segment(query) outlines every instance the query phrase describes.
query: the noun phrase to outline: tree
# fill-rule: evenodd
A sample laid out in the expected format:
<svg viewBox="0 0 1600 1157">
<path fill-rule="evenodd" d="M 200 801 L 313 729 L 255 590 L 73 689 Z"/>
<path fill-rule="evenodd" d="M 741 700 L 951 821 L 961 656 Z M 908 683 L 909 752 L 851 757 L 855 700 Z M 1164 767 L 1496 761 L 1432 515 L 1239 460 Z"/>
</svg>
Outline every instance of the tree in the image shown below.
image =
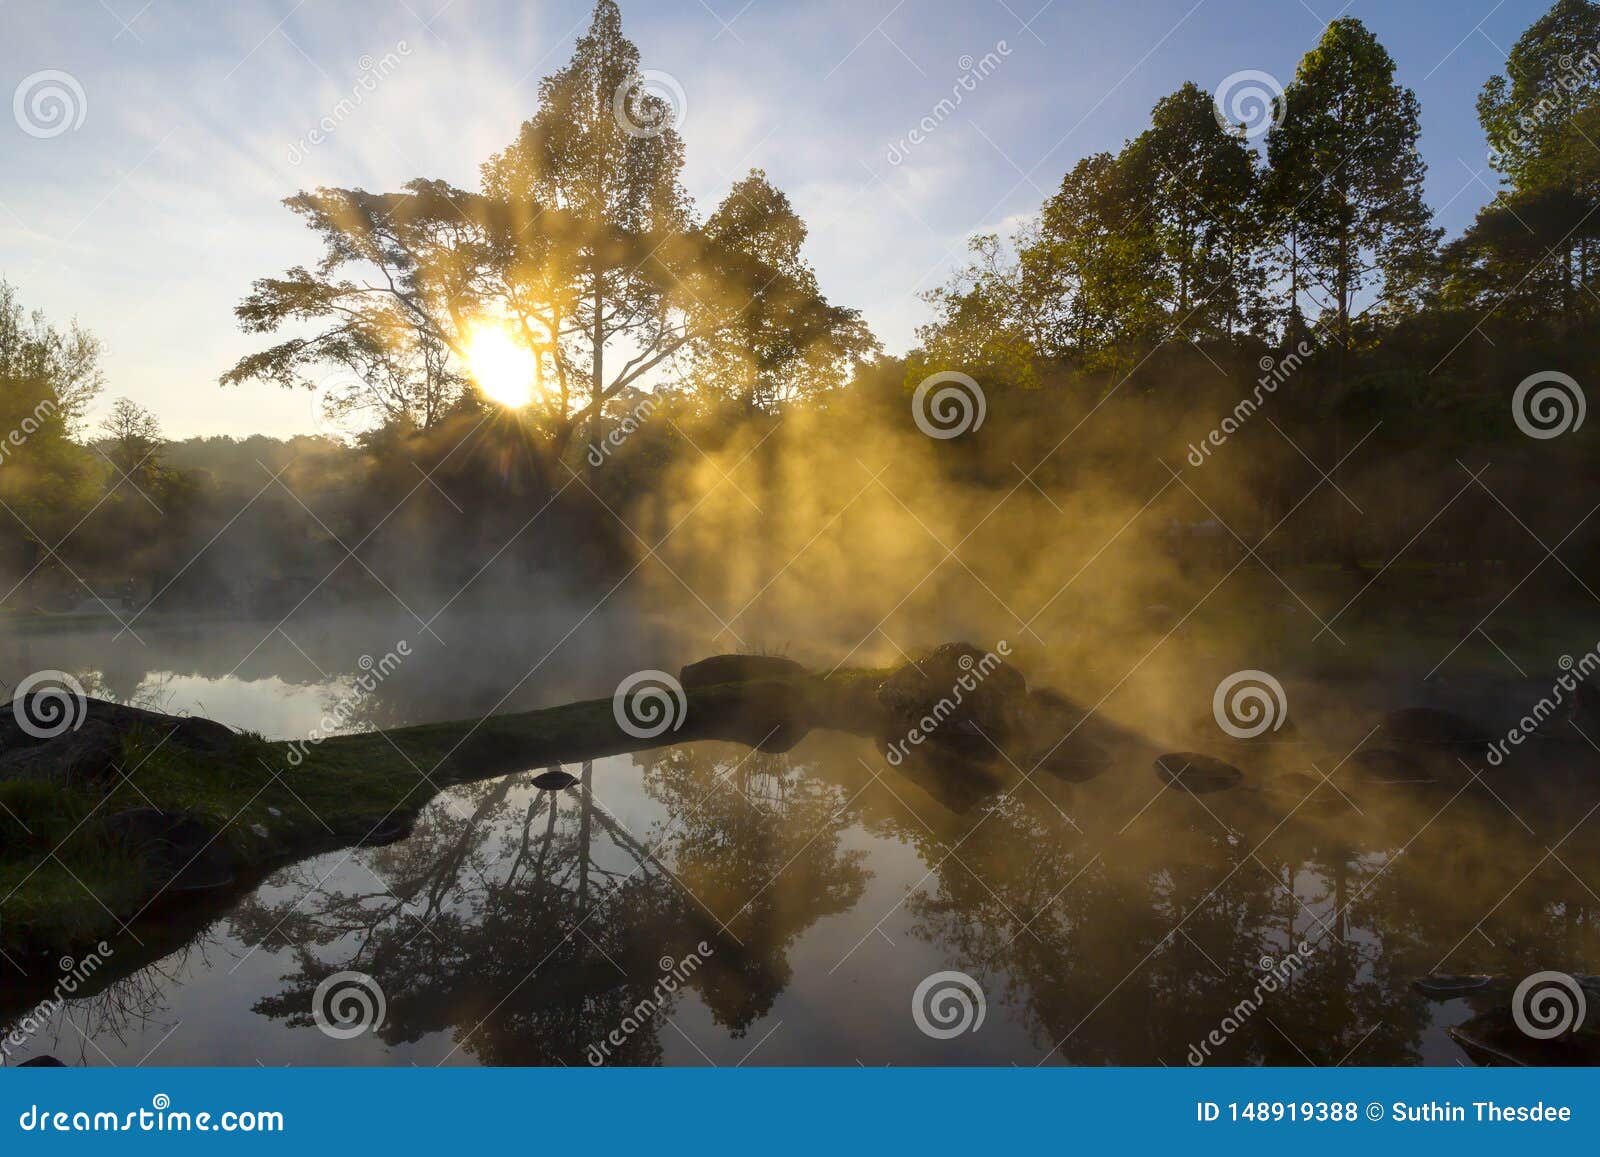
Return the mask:
<svg viewBox="0 0 1600 1157">
<path fill-rule="evenodd" d="M 142 479 L 150 479 L 158 472 L 157 451 L 165 441 L 157 418 L 149 411 L 124 397 L 115 401 L 101 426 L 103 446 L 107 458 L 120 474 L 126 476 L 137 486 Z"/>
<path fill-rule="evenodd" d="M 1569 176 L 1567 143 L 1577 114 L 1595 103 L 1600 90 L 1600 5 L 1592 0 L 1560 0 L 1518 38 L 1507 56 L 1506 75 L 1490 77 L 1476 101 L 1479 119 L 1491 147 L 1491 162 L 1515 190 L 1528 190 Z"/>
<path fill-rule="evenodd" d="M 1394 82 L 1394 60 L 1359 20 L 1347 17 L 1330 23 L 1317 47 L 1303 58 L 1286 92 L 1284 121 L 1267 139 L 1278 216 L 1292 218 L 1299 265 L 1326 288 L 1341 350 L 1349 350 L 1357 295 L 1375 287 L 1379 307 L 1393 311 L 1418 292 L 1440 232 L 1430 226 L 1431 214 L 1421 197 L 1425 166 L 1416 148 L 1419 131 L 1419 105 L 1414 93 Z"/>
<path fill-rule="evenodd" d="M 815 273 L 800 254 L 808 230 L 785 194 L 770 183 L 762 170 L 755 170 L 735 185 L 704 226 L 707 251 L 717 262 L 709 277 L 702 277 L 703 292 L 732 296 L 736 313 L 732 323 L 695 343 L 692 375 L 702 388 L 733 397 L 752 407 L 771 408 L 796 398 L 813 396 L 842 384 L 848 371 L 879 348 L 855 310 L 832 306 L 820 292 Z"/>
<path fill-rule="evenodd" d="M 797 390 L 802 366 L 824 378 L 836 375 L 839 361 L 871 347 L 857 314 L 828 305 L 797 253 L 805 228 L 780 194 L 756 174 L 735 191 L 731 202 L 751 201 L 752 209 L 725 208 L 706 229 L 698 225 L 679 180 L 684 154 L 669 101 L 649 87 L 614 0 L 600 0 L 568 66 L 541 82 L 538 109 L 511 146 L 485 163 L 476 195 L 435 180 L 412 180 L 396 195 L 334 188 L 299 194 L 285 202 L 321 235 L 326 253 L 317 265 L 259 281 L 236 312 L 246 331 L 267 332 L 308 321 L 322 328 L 243 359 L 222 378 L 225 385 L 255 378 L 321 389 L 336 408 L 369 407 L 391 422 L 432 430 L 461 408 L 481 405 L 467 386 L 484 334 L 526 358 L 536 419 L 554 456 L 564 453 L 578 424 L 598 421 L 607 400 L 649 384 L 677 359 L 744 346 L 772 390 Z"/>
<path fill-rule="evenodd" d="M 1478 117 L 1491 146 L 1491 163 L 1511 186 L 1448 254 L 1446 299 L 1485 293 L 1518 300 L 1525 308 L 1550 310 L 1562 315 L 1588 314 L 1592 295 L 1585 289 L 1594 261 L 1600 203 L 1600 143 L 1600 5 L 1587 0 L 1560 0 L 1512 46 L 1504 76 L 1490 77 L 1478 99 Z"/>
<path fill-rule="evenodd" d="M 1241 137 L 1224 129 L 1216 117 L 1213 97 L 1191 82 L 1162 100 L 1153 108 L 1152 126 L 1128 144 L 1118 162 L 1131 186 L 1139 191 L 1144 223 L 1151 229 L 1158 257 L 1154 287 L 1177 337 L 1230 338 L 1253 311 L 1261 289 L 1254 260 L 1259 234 L 1257 159 Z"/>
<path fill-rule="evenodd" d="M 1061 338 L 1061 348 L 1092 366 L 1107 361 L 1127 361 L 1129 350 L 1152 346 L 1163 339 L 1163 310 L 1159 292 L 1161 249 L 1142 200 L 1145 191 L 1136 186 L 1124 158 L 1101 152 L 1085 158 L 1064 176 L 1060 190 L 1044 205 L 1037 232 L 1022 249 L 1021 262 L 1029 296 L 1049 303 L 1054 315 L 1042 327 Z"/>
<path fill-rule="evenodd" d="M 51 324 L 41 312 L 25 310 L 11 284 L 0 280 L 0 501 L 7 511 L 0 518 L 0 540 L 25 544 L 17 556 L 25 571 L 43 561 L 38 552 L 70 531 L 93 498 L 88 453 L 72 440 L 86 409 L 103 386 L 99 341 L 75 322 L 63 329 Z"/>
</svg>

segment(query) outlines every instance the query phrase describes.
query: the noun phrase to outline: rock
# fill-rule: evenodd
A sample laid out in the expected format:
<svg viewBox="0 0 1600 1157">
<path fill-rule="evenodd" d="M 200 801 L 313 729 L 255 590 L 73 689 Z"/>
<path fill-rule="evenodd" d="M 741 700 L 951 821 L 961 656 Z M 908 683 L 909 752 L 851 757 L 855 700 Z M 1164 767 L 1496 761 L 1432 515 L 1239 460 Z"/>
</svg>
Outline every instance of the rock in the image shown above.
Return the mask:
<svg viewBox="0 0 1600 1157">
<path fill-rule="evenodd" d="M 114 778 L 124 739 L 132 734 L 144 735 L 152 744 L 165 742 L 195 751 L 214 752 L 226 750 L 235 742 L 235 732 L 220 723 L 197 717 L 178 717 L 88 697 L 65 702 L 35 692 L 0 707 L 0 781 L 15 779 L 44 780 L 81 788 L 109 782 Z M 39 735 L 22 725 L 24 720 L 35 720 L 51 730 L 67 721 L 68 725 L 57 735 Z"/>
<path fill-rule="evenodd" d="M 1471 995 L 1506 991 L 1508 985 L 1485 973 L 1465 975 L 1432 975 L 1413 981 L 1413 989 L 1432 1000 L 1449 1000 Z"/>
<path fill-rule="evenodd" d="M 182 891 L 217 887 L 232 880 L 232 857 L 222 839 L 200 818 L 190 813 L 143 807 L 108 815 L 99 821 L 102 831 L 127 844 L 155 874 L 162 887 Z"/>
<path fill-rule="evenodd" d="M 1390 713 L 1383 720 L 1384 734 L 1395 741 L 1430 746 L 1468 748 L 1487 746 L 1493 739 L 1479 725 L 1451 712 L 1430 708 L 1407 708 Z"/>
<path fill-rule="evenodd" d="M 69 730 L 53 740 L 11 747 L 0 755 L 0 780 L 32 780 L 54 782 L 79 790 L 108 784 L 115 779 L 121 762 L 122 734 L 103 720 L 87 720 L 75 730 Z"/>
<path fill-rule="evenodd" d="M 555 791 L 567 788 L 579 782 L 578 777 L 559 769 L 550 769 L 534 777 L 531 781 L 532 785 L 541 790 Z"/>
<path fill-rule="evenodd" d="M 902 666 L 879 686 L 877 697 L 881 706 L 908 731 L 914 727 L 930 742 L 957 750 L 993 754 L 991 744 L 1003 747 L 1028 731 L 1030 707 L 1026 679 L 1003 659 L 965 643 L 951 643 L 940 646 L 922 660 Z"/>
<path fill-rule="evenodd" d="M 680 672 L 680 683 L 684 689 L 763 679 L 783 679 L 799 677 L 809 674 L 808 670 L 798 662 L 782 657 L 757 655 L 725 654 L 710 657 L 684 666 Z"/>
<path fill-rule="evenodd" d="M 1242 782 L 1243 774 L 1239 769 L 1216 758 L 1193 752 L 1163 754 L 1154 761 L 1154 768 L 1158 777 L 1164 782 L 1196 794 L 1204 794 L 1228 790 Z"/>
<path fill-rule="evenodd" d="M 395 843 L 410 836 L 413 829 L 409 823 L 393 818 L 381 821 L 374 827 L 358 836 L 356 842 L 360 847 L 377 847 Z"/>
</svg>

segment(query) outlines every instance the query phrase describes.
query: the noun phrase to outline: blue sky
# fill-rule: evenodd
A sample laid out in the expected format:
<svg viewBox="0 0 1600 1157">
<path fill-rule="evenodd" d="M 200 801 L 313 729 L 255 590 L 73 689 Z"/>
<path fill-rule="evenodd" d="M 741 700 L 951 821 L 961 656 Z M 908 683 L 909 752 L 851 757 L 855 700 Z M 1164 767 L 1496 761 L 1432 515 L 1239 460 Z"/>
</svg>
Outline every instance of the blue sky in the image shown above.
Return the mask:
<svg viewBox="0 0 1600 1157">
<path fill-rule="evenodd" d="M 75 316 L 105 341 L 109 398 L 125 394 L 155 411 L 170 434 L 310 431 L 308 397 L 264 385 L 221 389 L 216 376 L 264 339 L 240 333 L 230 312 L 255 278 L 316 257 L 315 241 L 278 202 L 297 188 L 328 184 L 391 188 L 418 174 L 474 185 L 479 162 L 509 142 L 535 106 L 537 79 L 563 65 L 588 19 L 589 0 L 267 0 L 222 4 L 160 0 L 3 0 L 0 4 L 0 97 L 43 70 L 66 72 L 82 91 L 81 124 L 48 138 L 26 134 L 14 117 L 0 117 L 0 274 L 56 320 Z M 747 168 L 762 166 L 812 226 L 809 255 L 830 298 L 860 308 L 890 352 L 906 350 L 926 312 L 916 294 L 948 277 L 973 232 L 1005 230 L 1032 213 L 1076 159 L 1137 134 L 1155 101 L 1189 79 L 1210 90 L 1235 71 L 1258 69 L 1287 82 L 1328 19 L 1358 16 L 1381 38 L 1421 101 L 1429 202 L 1453 235 L 1493 193 L 1473 101 L 1518 35 L 1550 5 L 1544 0 L 1323 0 L 828 0 L 623 0 L 624 30 L 641 49 L 644 67 L 670 73 L 685 93 L 686 186 L 705 212 Z M 969 64 L 993 52 L 1000 63 L 898 165 L 890 150 L 951 91 Z M 320 143 L 308 145 L 307 134 L 373 71 L 385 72 Z"/>
</svg>

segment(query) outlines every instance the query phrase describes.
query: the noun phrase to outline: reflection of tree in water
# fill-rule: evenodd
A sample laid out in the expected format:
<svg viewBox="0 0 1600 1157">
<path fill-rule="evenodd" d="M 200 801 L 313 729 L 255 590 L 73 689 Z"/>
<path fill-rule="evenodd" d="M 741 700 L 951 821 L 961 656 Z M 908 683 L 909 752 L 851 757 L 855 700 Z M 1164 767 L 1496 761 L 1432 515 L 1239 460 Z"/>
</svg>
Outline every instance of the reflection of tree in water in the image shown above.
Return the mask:
<svg viewBox="0 0 1600 1157">
<path fill-rule="evenodd" d="M 740 941 L 741 951 L 714 959 L 700 979 L 700 993 L 718 1021 L 740 1035 L 767 1011 L 789 982 L 788 948 L 817 919 L 849 910 L 861 896 L 867 877 L 863 852 L 840 849 L 840 834 L 851 819 L 844 810 L 850 796 L 785 756 L 708 744 L 668 749 L 638 757 L 645 767 L 645 790 L 665 805 L 671 817 L 662 835 L 671 851 L 675 877 L 708 917 L 720 922 Z"/>
<path fill-rule="evenodd" d="M 1595 959 L 1600 937 L 1592 902 L 1517 883 L 1540 856 L 1533 842 L 1467 799 L 1429 822 L 1438 801 L 1400 806 L 1387 816 L 1328 810 L 1296 816 L 1274 831 L 1283 811 L 1268 814 L 1242 802 L 1226 823 L 1191 798 L 1163 799 L 1122 836 L 1089 820 L 1083 836 L 1042 800 L 997 794 L 950 834 L 905 825 L 935 872 L 929 886 L 907 899 L 919 936 L 946 947 L 953 963 L 979 976 L 991 999 L 1015 1008 L 1053 1060 L 1075 1063 L 1186 1063 L 1186 1051 L 1257 995 L 1255 986 L 1303 940 L 1312 945 L 1275 993 L 1269 989 L 1207 1060 L 1233 1064 L 1417 1063 L 1431 1011 L 1411 982 L 1438 969 L 1520 975 L 1534 968 Z M 1495 944 L 1473 933 L 1476 922 L 1504 895 L 1495 925 L 1513 930 L 1510 943 Z"/>
<path fill-rule="evenodd" d="M 646 1002 L 660 1001 L 661 1012 L 634 1017 L 644 1026 L 609 1049 L 609 1063 L 660 1063 L 662 1022 L 681 993 L 662 992 L 665 958 L 682 963 L 705 941 L 712 951 L 687 979 L 721 1023 L 740 1031 L 768 1008 L 788 978 L 784 950 L 814 919 L 853 903 L 865 878 L 855 855 L 839 852 L 841 795 L 766 756 L 759 772 L 740 769 L 741 749 L 706 746 L 655 754 L 646 766 L 651 793 L 669 807 L 669 816 L 644 837 L 631 835 L 593 793 L 593 764 L 583 764 L 579 783 L 561 791 L 534 791 L 525 773 L 459 789 L 427 810 L 411 838 L 358 857 L 371 876 L 371 889 L 304 894 L 317 881 L 304 877 L 281 903 L 257 892 L 234 916 L 235 931 L 246 941 L 292 954 L 297 966 L 283 992 L 257 1002 L 256 1011 L 300 1026 L 312 1024 L 311 995 L 326 975 L 348 968 L 372 975 L 388 1000 L 380 1037 L 393 1045 L 452 1029 L 458 1046 L 490 1064 L 586 1064 L 589 1050 Z"/>
</svg>

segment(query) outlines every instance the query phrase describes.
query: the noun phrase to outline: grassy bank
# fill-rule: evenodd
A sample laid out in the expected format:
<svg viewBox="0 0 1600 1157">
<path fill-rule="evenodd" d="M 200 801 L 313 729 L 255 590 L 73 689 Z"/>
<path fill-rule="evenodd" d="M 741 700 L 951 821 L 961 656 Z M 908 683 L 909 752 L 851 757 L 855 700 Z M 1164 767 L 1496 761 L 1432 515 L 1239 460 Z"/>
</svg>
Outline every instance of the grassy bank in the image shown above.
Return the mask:
<svg viewBox="0 0 1600 1157">
<path fill-rule="evenodd" d="M 242 886 L 278 865 L 322 851 L 362 842 L 381 842 L 408 828 L 436 792 L 455 784 L 533 768 L 701 739 L 728 739 L 777 747 L 793 742 L 814 724 L 856 729 L 871 724 L 871 690 L 885 672 L 844 671 L 831 675 L 690 689 L 681 726 L 643 740 L 621 730 L 610 699 L 589 700 L 542 710 L 329 738 L 315 745 L 270 741 L 242 734 L 226 753 L 200 753 L 162 740 L 158 734 L 130 734 L 123 740 L 121 779 L 108 791 L 75 790 L 43 782 L 0 782 L 0 950 L 30 972 L 164 910 L 199 906 L 199 893 L 163 892 L 166 875 L 143 852 L 107 826 L 105 818 L 131 809 L 152 808 L 194 816 L 214 835 L 207 856 L 220 852 Z"/>
</svg>

